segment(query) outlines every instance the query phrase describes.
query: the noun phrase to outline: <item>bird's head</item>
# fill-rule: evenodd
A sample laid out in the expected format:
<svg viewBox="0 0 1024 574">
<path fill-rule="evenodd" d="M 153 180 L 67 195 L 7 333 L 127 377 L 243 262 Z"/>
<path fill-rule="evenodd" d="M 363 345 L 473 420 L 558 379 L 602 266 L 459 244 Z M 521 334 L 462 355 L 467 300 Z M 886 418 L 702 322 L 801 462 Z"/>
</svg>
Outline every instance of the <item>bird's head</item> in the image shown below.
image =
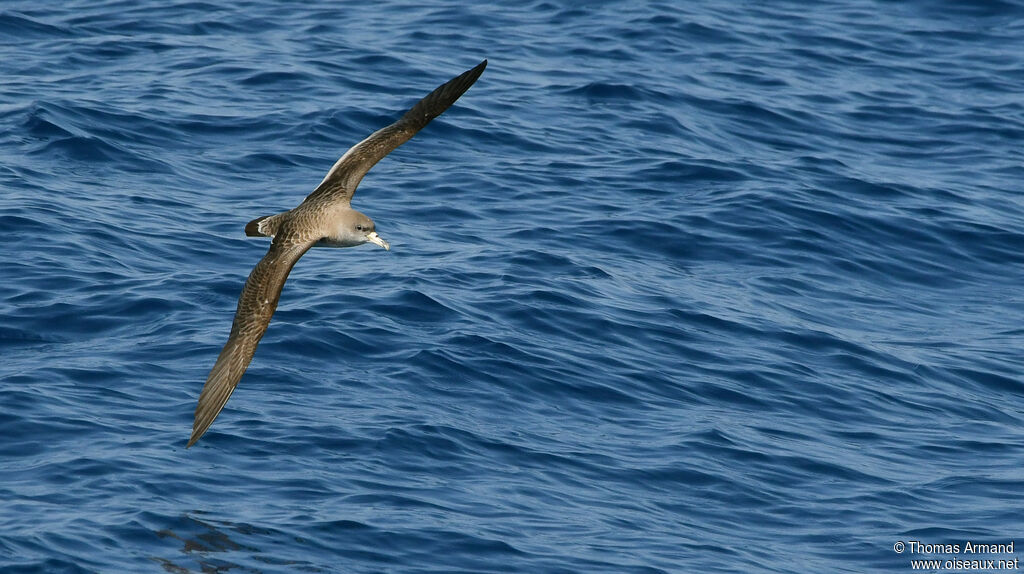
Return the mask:
<svg viewBox="0 0 1024 574">
<path fill-rule="evenodd" d="M 369 217 L 360 212 L 352 210 L 342 221 L 340 232 L 350 241 L 354 244 L 360 244 L 368 242 L 373 243 L 387 250 L 391 249 L 389 243 L 379 236 L 375 230 L 375 224 Z"/>
</svg>

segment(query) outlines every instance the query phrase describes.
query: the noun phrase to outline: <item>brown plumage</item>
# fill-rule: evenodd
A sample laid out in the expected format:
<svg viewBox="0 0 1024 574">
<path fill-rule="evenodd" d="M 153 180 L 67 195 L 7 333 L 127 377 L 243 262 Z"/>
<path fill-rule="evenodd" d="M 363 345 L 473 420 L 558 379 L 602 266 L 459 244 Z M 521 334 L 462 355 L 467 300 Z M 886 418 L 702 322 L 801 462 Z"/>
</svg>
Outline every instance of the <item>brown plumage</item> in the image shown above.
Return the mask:
<svg viewBox="0 0 1024 574">
<path fill-rule="evenodd" d="M 350 207 L 351 197 L 362 178 L 379 160 L 408 140 L 433 119 L 449 108 L 480 76 L 487 64 L 485 60 L 478 65 L 439 87 L 416 104 L 396 122 L 375 132 L 348 150 L 334 165 L 315 190 L 297 207 L 289 211 L 255 219 L 246 225 L 245 231 L 248 236 L 265 236 L 273 238 L 268 252 L 252 270 L 242 290 L 229 337 L 208 377 L 199 397 L 192 433 L 186 447 L 192 447 L 209 428 L 231 395 L 248 366 L 277 306 L 282 288 L 293 266 L 308 249 L 315 246 L 348 247 L 370 242 L 389 250 L 389 244 L 377 235 L 373 220 Z"/>
</svg>

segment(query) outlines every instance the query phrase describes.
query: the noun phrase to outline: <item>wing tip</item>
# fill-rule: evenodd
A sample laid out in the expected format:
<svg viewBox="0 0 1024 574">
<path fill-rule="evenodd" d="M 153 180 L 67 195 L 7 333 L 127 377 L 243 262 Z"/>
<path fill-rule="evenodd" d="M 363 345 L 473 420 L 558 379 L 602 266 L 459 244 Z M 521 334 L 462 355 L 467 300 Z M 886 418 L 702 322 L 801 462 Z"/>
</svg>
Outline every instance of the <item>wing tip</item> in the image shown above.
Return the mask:
<svg viewBox="0 0 1024 574">
<path fill-rule="evenodd" d="M 197 443 L 205 434 L 212 424 L 212 420 L 205 424 L 202 424 L 197 420 L 194 424 L 193 430 L 185 448 L 188 449 Z"/>
<path fill-rule="evenodd" d="M 469 88 L 480 76 L 488 65 L 488 60 L 485 58 L 478 64 L 465 72 L 455 79 L 452 83 L 467 84 L 465 89 L 463 92 Z"/>
</svg>

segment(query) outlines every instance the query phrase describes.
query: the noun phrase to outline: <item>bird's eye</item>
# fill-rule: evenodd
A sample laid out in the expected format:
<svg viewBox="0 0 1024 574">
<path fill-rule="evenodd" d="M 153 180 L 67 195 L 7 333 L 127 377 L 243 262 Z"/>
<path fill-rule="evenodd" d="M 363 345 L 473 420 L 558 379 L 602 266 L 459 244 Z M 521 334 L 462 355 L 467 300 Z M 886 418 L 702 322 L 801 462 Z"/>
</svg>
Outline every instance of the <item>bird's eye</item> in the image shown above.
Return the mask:
<svg viewBox="0 0 1024 574">
<path fill-rule="evenodd" d="M 358 231 L 362 231 L 364 230 L 364 226 L 360 224 L 357 224 L 356 226 L 356 230 Z"/>
</svg>

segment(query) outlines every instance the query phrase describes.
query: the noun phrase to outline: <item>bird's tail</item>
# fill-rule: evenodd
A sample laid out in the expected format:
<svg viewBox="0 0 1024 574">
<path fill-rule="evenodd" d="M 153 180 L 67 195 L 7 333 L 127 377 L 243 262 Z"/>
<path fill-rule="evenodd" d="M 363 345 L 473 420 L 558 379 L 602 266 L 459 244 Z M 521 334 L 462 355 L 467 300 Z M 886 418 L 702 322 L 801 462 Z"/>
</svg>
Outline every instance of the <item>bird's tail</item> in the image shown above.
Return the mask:
<svg viewBox="0 0 1024 574">
<path fill-rule="evenodd" d="M 274 237 L 280 226 L 282 217 L 287 212 L 274 215 L 259 217 L 249 222 L 245 227 L 245 232 L 247 236 L 254 237 Z"/>
</svg>

